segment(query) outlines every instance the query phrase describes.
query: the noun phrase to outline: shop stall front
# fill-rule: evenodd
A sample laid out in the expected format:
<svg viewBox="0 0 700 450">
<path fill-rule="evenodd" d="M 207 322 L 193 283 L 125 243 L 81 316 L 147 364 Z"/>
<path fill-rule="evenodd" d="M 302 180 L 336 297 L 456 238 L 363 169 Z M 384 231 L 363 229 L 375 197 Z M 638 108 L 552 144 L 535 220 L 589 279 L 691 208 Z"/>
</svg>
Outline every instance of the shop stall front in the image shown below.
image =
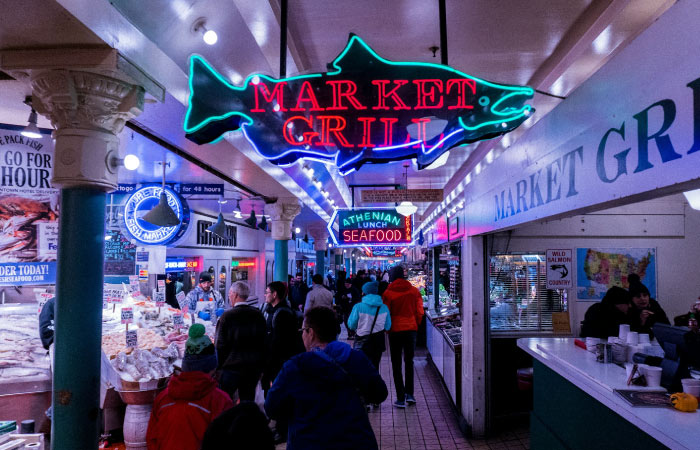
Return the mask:
<svg viewBox="0 0 700 450">
<path fill-rule="evenodd" d="M 515 144 L 471 175 L 464 185 L 465 233 L 462 244 L 464 316 L 484 318 L 464 323 L 463 340 L 471 345 L 463 348 L 462 411 L 474 435 L 486 435 L 504 421 L 512 421 L 514 414 L 529 412 L 530 408 L 508 409 L 530 384 L 532 444 L 532 448 L 613 448 L 619 436 L 646 434 L 666 446 L 677 432 L 680 437 L 671 448 L 692 448 L 682 436 L 687 433 L 685 413 L 670 411 L 663 419 L 655 413 L 640 421 L 636 419 L 647 414 L 638 408 L 620 408 L 618 400 L 602 396 L 577 381 L 590 375 L 576 369 L 561 371 L 549 356 L 549 346 L 567 342 L 556 349 L 558 359 L 588 357 L 574 348 L 572 340 L 559 341 L 568 336 L 578 336 L 584 315 L 612 286 L 629 287 L 629 274 L 637 274 L 673 322 L 674 317 L 688 312 L 700 293 L 697 268 L 699 212 L 685 198 L 700 187 L 697 92 L 700 64 L 681 55 L 697 50 L 697 28 L 693 25 L 700 13 L 697 5 L 680 1 L 528 131 Z M 588 421 L 578 413 L 591 410 L 619 425 L 613 440 L 598 433 L 584 446 L 568 441 L 564 416 L 581 428 Z M 518 385 L 518 370 L 532 367 L 532 379 Z M 657 420 L 663 421 L 664 432 L 656 435 Z M 640 60 L 653 61 L 650 65 L 637 65 Z M 544 341 L 520 341 L 534 337 Z M 619 368 L 608 366 L 609 373 Z"/>
</svg>

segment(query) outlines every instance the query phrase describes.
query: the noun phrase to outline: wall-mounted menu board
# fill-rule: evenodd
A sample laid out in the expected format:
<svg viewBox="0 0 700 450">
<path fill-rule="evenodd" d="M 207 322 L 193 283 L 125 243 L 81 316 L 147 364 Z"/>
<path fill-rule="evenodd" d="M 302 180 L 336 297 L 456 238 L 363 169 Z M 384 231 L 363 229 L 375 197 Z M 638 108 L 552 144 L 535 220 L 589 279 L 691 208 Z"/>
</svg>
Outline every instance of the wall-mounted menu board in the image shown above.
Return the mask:
<svg viewBox="0 0 700 450">
<path fill-rule="evenodd" d="M 118 230 L 106 230 L 105 247 L 104 271 L 105 275 L 131 275 L 135 274 L 135 265 L 136 245 L 134 244 Z"/>
</svg>

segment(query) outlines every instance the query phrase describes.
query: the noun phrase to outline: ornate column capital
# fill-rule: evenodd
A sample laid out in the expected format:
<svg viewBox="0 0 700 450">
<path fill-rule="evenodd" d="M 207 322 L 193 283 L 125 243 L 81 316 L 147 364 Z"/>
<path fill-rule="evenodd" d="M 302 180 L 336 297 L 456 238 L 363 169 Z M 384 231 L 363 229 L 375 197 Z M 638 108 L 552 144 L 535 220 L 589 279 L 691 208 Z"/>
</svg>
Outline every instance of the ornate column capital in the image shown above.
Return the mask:
<svg viewBox="0 0 700 450">
<path fill-rule="evenodd" d="M 31 82 L 33 89 L 33 105 L 37 112 L 49 118 L 55 128 L 56 150 L 53 184 L 63 187 L 85 186 L 96 187 L 109 191 L 117 188 L 117 167 L 114 162 L 118 156 L 119 141 L 117 136 L 129 119 L 141 113 L 144 107 L 144 89 L 121 80 L 95 73 L 60 69 L 56 70 L 32 71 Z"/>
<path fill-rule="evenodd" d="M 314 240 L 314 251 L 326 251 L 328 247 L 328 242 L 327 242 L 329 235 L 328 231 L 325 225 L 320 224 L 314 225 L 308 228 L 308 231 Z"/>
<path fill-rule="evenodd" d="M 293 220 L 301 211 L 302 207 L 300 201 L 297 199 L 281 199 L 276 202 L 266 206 L 266 210 L 270 215 L 272 224 L 271 225 L 272 238 L 275 240 L 291 240 L 291 228 Z"/>
</svg>

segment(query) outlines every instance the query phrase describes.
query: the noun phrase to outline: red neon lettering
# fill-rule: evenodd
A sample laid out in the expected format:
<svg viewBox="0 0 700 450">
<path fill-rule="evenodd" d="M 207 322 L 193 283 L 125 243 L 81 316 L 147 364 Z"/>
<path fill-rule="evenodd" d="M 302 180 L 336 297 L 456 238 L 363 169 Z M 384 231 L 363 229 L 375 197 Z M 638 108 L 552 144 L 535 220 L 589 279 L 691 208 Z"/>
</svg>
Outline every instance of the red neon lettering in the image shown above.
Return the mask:
<svg viewBox="0 0 700 450">
<path fill-rule="evenodd" d="M 335 142 L 330 140 L 330 134 L 332 133 L 343 148 L 344 147 L 354 147 L 354 145 L 350 144 L 341 132 L 346 126 L 346 120 L 341 116 L 318 116 L 317 118 L 321 123 L 321 140 L 317 145 L 326 146 L 336 146 Z M 335 120 L 335 127 L 330 125 L 331 120 Z"/>
<path fill-rule="evenodd" d="M 373 241 L 375 240 L 373 234 L 377 231 L 373 229 L 372 228 L 369 232 L 369 241 Z"/>
<path fill-rule="evenodd" d="M 446 93 L 449 95 L 451 87 L 455 85 L 457 86 L 458 90 L 457 104 L 448 106 L 448 110 L 451 109 L 473 109 L 473 105 L 467 105 L 466 100 L 467 90 L 465 86 L 469 87 L 472 95 L 476 95 L 476 84 L 475 80 L 471 79 L 451 79 L 447 81 L 447 86 Z"/>
<path fill-rule="evenodd" d="M 309 116 L 308 119 L 302 116 L 291 116 L 288 120 L 284 122 L 283 131 L 283 135 L 285 140 L 291 145 L 311 145 L 311 139 L 318 136 L 319 132 L 304 132 L 302 135 L 303 139 L 300 141 L 296 140 L 292 132 L 294 128 L 289 128 L 288 124 L 295 120 L 299 120 L 304 121 L 312 130 L 313 126 L 313 116 Z"/>
<path fill-rule="evenodd" d="M 426 134 L 426 123 L 430 122 L 430 118 L 421 118 L 415 119 L 415 118 L 411 121 L 417 125 L 417 139 L 421 141 L 427 141 Z M 416 144 L 413 148 L 419 148 L 421 144 Z M 411 137 L 409 134 L 408 138 L 410 139 Z"/>
<path fill-rule="evenodd" d="M 350 241 L 351 241 L 351 234 L 349 230 L 344 230 L 343 233 L 343 241 L 347 242 Z"/>
<path fill-rule="evenodd" d="M 299 94 L 297 100 L 296 107 L 291 109 L 291 111 L 305 111 L 306 109 L 301 107 L 302 103 L 310 102 L 312 106 L 308 111 L 325 111 L 319 105 L 311 85 L 309 81 L 304 81 L 300 89 Z"/>
<path fill-rule="evenodd" d="M 378 106 L 371 108 L 375 110 L 386 110 L 390 109 L 386 104 L 386 98 L 389 97 L 395 102 L 396 106 L 391 109 L 396 110 L 410 110 L 411 108 L 406 105 L 396 92 L 401 87 L 409 82 L 406 80 L 394 80 L 395 86 L 394 88 L 387 92 L 386 91 L 386 87 L 392 81 L 388 80 L 373 80 L 372 84 L 378 86 Z"/>
<path fill-rule="evenodd" d="M 438 109 L 443 107 L 443 85 L 442 80 L 436 79 L 427 79 L 423 80 L 414 80 L 413 82 L 417 87 L 417 102 L 415 110 L 422 109 Z M 426 103 L 426 98 L 429 98 L 431 103 L 430 105 Z M 437 88 L 438 99 L 436 104 L 436 90 Z M 434 84 L 428 88 L 426 85 L 430 83 Z"/>
<path fill-rule="evenodd" d="M 357 237 L 358 231 L 358 230 L 352 230 L 352 241 L 355 242 L 359 239 Z"/>
<path fill-rule="evenodd" d="M 378 230 L 376 236 L 378 241 L 384 241 L 385 233 L 383 230 Z"/>
<path fill-rule="evenodd" d="M 254 85 L 255 101 L 255 108 L 250 110 L 253 112 L 265 112 L 265 110 L 260 107 L 259 100 L 259 94 L 260 92 L 266 102 L 271 103 L 275 98 L 280 108 L 280 111 L 288 111 L 283 105 L 283 90 L 286 86 L 287 82 L 278 82 L 271 93 L 267 87 L 262 81 L 256 85 Z"/>
<path fill-rule="evenodd" d="M 366 109 L 354 96 L 357 91 L 357 86 L 353 81 L 347 80 L 340 80 L 336 81 L 327 81 L 326 83 L 332 86 L 333 90 L 333 105 L 326 110 L 347 110 L 348 108 L 342 105 L 342 99 L 345 98 L 351 103 L 356 110 L 362 110 Z M 347 89 L 343 92 L 344 85 Z"/>
<path fill-rule="evenodd" d="M 398 118 L 380 118 L 380 122 L 383 122 L 385 126 L 384 131 L 384 142 L 382 146 L 389 146 L 393 145 L 393 132 L 392 128 L 394 123 L 398 122 Z"/>
<path fill-rule="evenodd" d="M 366 230 L 362 230 L 360 233 L 359 241 L 366 241 L 367 239 L 367 235 Z"/>
<path fill-rule="evenodd" d="M 370 132 L 371 134 L 370 127 L 372 122 L 376 121 L 376 118 L 372 117 L 358 117 L 358 121 L 362 123 L 363 131 L 362 140 L 359 147 L 371 148 L 376 146 L 370 142 L 370 137 L 371 139 Z"/>
</svg>

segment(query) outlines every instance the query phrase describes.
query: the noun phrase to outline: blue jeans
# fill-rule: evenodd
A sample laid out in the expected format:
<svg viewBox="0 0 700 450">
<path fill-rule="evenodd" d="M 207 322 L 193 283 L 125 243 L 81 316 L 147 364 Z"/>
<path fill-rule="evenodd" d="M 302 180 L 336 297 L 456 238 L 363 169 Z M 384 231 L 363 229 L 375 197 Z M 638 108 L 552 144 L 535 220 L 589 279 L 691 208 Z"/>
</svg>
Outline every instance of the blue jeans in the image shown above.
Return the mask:
<svg viewBox="0 0 700 450">
<path fill-rule="evenodd" d="M 406 394 L 414 395 L 414 367 L 413 360 L 416 344 L 417 331 L 402 331 L 398 332 L 389 332 L 389 343 L 394 383 L 396 391 L 396 397 L 398 401 L 404 401 Z M 402 372 L 402 353 L 405 367 L 405 382 Z"/>
</svg>

